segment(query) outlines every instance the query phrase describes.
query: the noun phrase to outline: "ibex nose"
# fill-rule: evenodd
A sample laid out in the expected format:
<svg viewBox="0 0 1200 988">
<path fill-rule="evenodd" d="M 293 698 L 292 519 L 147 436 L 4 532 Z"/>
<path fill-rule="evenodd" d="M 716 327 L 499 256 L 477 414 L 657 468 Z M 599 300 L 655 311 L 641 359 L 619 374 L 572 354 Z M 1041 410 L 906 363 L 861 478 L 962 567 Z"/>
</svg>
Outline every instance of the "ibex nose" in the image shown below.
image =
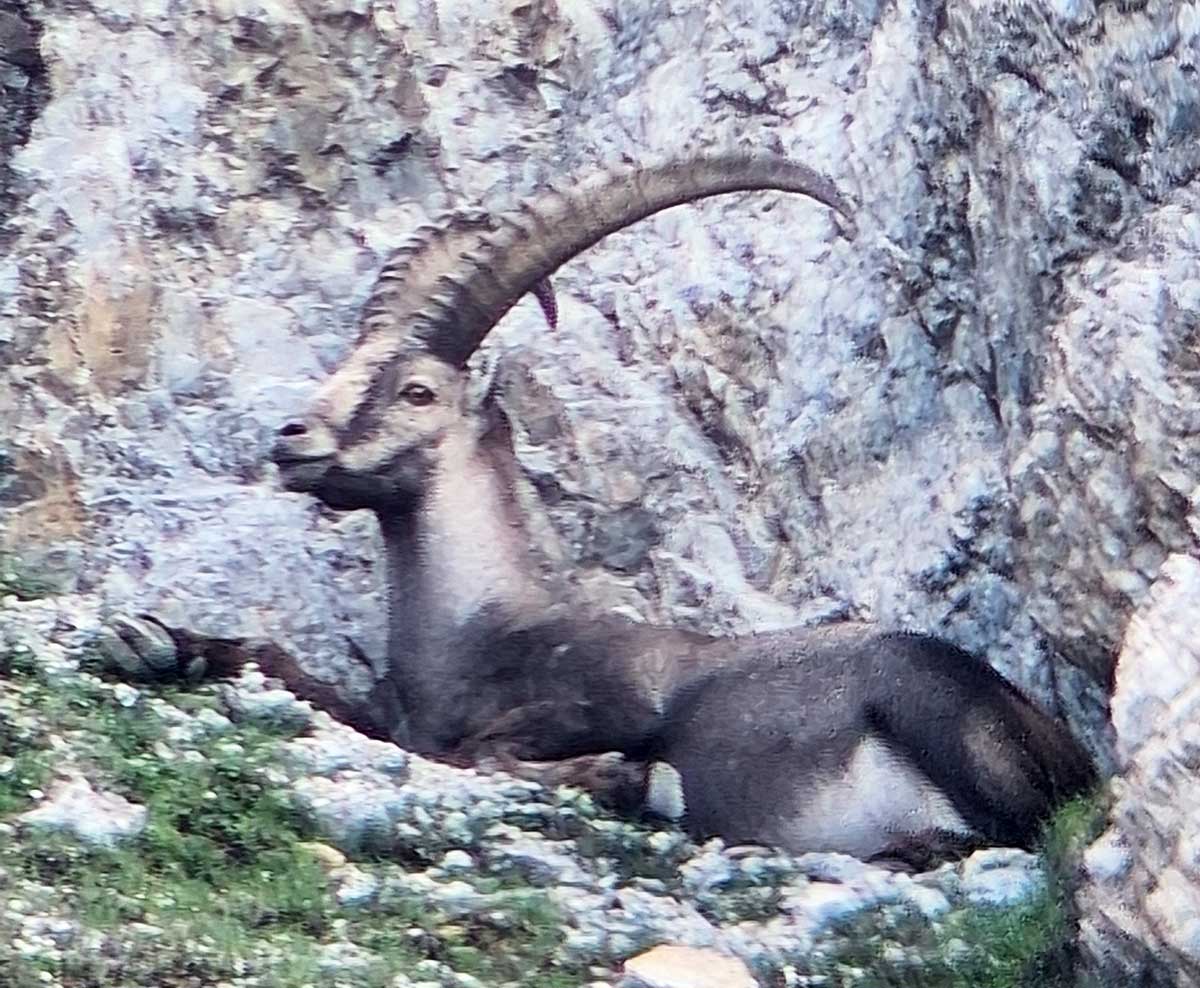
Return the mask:
<svg viewBox="0 0 1200 988">
<path fill-rule="evenodd" d="M 309 462 L 328 458 L 336 452 L 336 445 L 329 430 L 316 420 L 289 420 L 277 432 L 275 442 L 271 451 L 271 457 L 277 464 Z"/>
</svg>

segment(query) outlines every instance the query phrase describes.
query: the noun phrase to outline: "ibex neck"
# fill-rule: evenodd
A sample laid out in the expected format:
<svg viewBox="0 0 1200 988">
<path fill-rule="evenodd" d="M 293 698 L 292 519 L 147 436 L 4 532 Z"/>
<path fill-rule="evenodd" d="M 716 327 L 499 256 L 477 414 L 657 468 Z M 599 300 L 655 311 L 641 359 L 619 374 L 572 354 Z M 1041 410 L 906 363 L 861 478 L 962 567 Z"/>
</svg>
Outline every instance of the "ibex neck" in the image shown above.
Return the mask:
<svg viewBox="0 0 1200 988">
<path fill-rule="evenodd" d="M 533 564 L 527 535 L 506 476 L 492 454 L 478 446 L 462 444 L 444 449 L 441 462 L 418 512 L 418 561 L 430 608 L 437 613 L 439 621 L 459 628 L 485 609 L 511 616 L 549 604 Z"/>
<path fill-rule="evenodd" d="M 428 714 L 438 706 L 436 695 L 448 669 L 455 664 L 464 634 L 477 635 L 480 620 L 510 622 L 542 611 L 551 604 L 528 554 L 524 530 L 502 471 L 483 449 L 473 446 L 459 450 L 447 450 L 421 501 L 411 511 L 379 517 L 387 553 L 389 596 L 389 661 L 391 676 L 411 714 L 418 709 Z"/>
</svg>

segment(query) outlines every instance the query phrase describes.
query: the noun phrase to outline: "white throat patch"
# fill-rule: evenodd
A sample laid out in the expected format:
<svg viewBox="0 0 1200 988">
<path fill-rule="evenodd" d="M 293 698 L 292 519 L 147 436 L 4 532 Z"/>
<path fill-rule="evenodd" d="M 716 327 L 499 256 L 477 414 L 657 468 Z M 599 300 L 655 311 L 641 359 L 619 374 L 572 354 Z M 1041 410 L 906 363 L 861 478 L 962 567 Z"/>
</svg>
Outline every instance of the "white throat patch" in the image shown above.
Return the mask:
<svg viewBox="0 0 1200 988">
<path fill-rule="evenodd" d="M 465 622 L 491 601 L 526 605 L 531 586 L 520 567 L 520 530 L 514 527 L 506 512 L 497 476 L 490 470 L 472 460 L 469 449 L 450 457 L 441 467 L 430 492 L 422 551 L 438 586 L 431 605 L 457 625 Z"/>
</svg>

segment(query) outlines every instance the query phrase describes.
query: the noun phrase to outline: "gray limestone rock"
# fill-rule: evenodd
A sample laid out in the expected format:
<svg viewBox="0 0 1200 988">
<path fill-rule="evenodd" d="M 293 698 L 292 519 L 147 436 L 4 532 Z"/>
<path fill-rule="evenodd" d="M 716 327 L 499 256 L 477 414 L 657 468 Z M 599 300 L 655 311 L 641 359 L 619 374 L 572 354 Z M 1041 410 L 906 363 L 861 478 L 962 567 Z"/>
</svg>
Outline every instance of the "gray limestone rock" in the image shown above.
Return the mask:
<svg viewBox="0 0 1200 988">
<path fill-rule="evenodd" d="M 974 852 L 962 865 L 961 888 L 967 900 L 973 904 L 991 906 L 1006 906 L 1030 900 L 1044 887 L 1045 879 L 1037 856 L 1018 849 L 992 849 Z"/>
<path fill-rule="evenodd" d="M 116 794 L 96 791 L 81 774 L 72 775 L 55 780 L 39 805 L 16 818 L 21 825 L 32 830 L 66 832 L 83 842 L 103 847 L 113 847 L 138 835 L 145 827 L 149 815 L 146 807 L 133 804 Z"/>
<path fill-rule="evenodd" d="M 1112 705 L 1122 772 L 1113 785 L 1114 804 L 1107 829 L 1084 855 L 1085 886 L 1081 894 L 1081 941 L 1092 969 L 1101 977 L 1118 984 L 1136 978 L 1144 985 L 1200 986 L 1200 799 L 1195 781 L 1200 759 L 1200 626 L 1195 605 L 1200 591 L 1200 561 L 1191 556 L 1173 555 L 1167 559 L 1151 589 L 1149 600 L 1130 622 L 1116 670 L 1116 684 Z"/>
<path fill-rule="evenodd" d="M 1147 239 L 1180 208 L 1170 196 L 1188 167 L 1187 108 L 1136 109 L 1112 37 L 1187 37 L 1188 23 L 1167 13 L 1107 14 L 1108 34 L 1084 29 L 1097 12 L 1025 22 L 987 2 L 965 6 L 937 31 L 915 6 L 731 4 L 719 18 L 653 3 L 635 16 L 605 6 L 487 8 L 460 30 L 421 4 L 365 5 L 335 27 L 323 7 L 193 5 L 185 19 L 165 8 L 82 2 L 68 14 L 30 8 L 52 84 L 35 126 L 8 141 L 21 195 L 0 264 L 13 286 L 0 309 L 0 420 L 9 441 L 4 539 L 60 568 L 110 610 L 145 611 L 213 635 L 275 638 L 325 676 L 344 667 L 345 636 L 382 655 L 378 537 L 370 517 L 331 517 L 300 496 L 279 493 L 262 458 L 273 429 L 296 411 L 353 340 L 356 313 L 387 250 L 447 205 L 519 199 L 560 167 L 713 148 L 765 148 L 824 168 L 862 204 L 857 243 L 835 239 L 826 212 L 803 200 L 745 194 L 668 212 L 591 250 L 560 273 L 561 329 L 547 334 L 534 304 L 519 304 L 478 361 L 514 421 L 539 536 L 593 596 L 627 612 L 725 632 L 760 629 L 842 612 L 939 631 L 985 653 L 1044 702 L 1061 702 L 1100 751 L 1108 745 L 1098 715 L 1120 623 L 1164 550 L 1191 536 L 1172 521 L 1177 501 L 1130 460 L 1091 470 L 1084 446 L 1115 426 L 1092 427 L 1085 407 L 1071 450 L 1091 484 L 1072 487 L 1072 518 L 1051 531 L 1043 478 L 1061 459 L 1071 382 L 1112 358 L 1086 330 L 1086 313 L 1123 305 L 1141 319 L 1127 433 L 1171 422 L 1188 398 L 1186 377 L 1156 375 L 1175 329 L 1112 281 L 1156 266 L 1167 312 L 1186 309 L 1185 244 L 1108 264 L 1120 236 Z M 1143 105 L 1170 98 L 1186 60 L 1178 47 L 1131 88 Z M 1093 552 L 1102 526 L 1110 591 L 1099 595 L 1065 552 Z M 1159 472 L 1178 485 L 1190 462 L 1185 443 L 1154 455 Z M 1067 39 L 1070 59 L 1037 59 Z"/>
<path fill-rule="evenodd" d="M 1199 887 L 1185 853 L 1194 829 L 1177 794 L 1194 774 L 1188 677 L 1128 683 L 1146 648 L 1125 637 L 1132 613 L 1155 613 L 1160 567 L 1198 551 L 1191 501 L 1200 479 L 1200 370 L 1195 356 L 1200 295 L 1198 5 L 1192 0 L 918 3 L 758 0 L 553 4 L 468 4 L 453 18 L 423 0 L 47 4 L 28 0 L 0 14 L 0 159 L 0 539 L 68 588 L 86 624 L 98 613 L 149 611 L 202 633 L 277 640 L 326 678 L 344 670 L 347 636 L 378 660 L 384 649 L 378 534 L 369 516 L 335 516 L 278 489 L 262 457 L 272 435 L 353 343 L 357 313 L 387 252 L 446 206 L 521 198 L 562 167 L 710 148 L 766 148 L 823 168 L 859 202 L 859 240 L 845 244 L 813 203 L 776 196 L 736 195 L 665 213 L 596 247 L 559 273 L 560 328 L 551 334 L 529 300 L 508 314 L 477 363 L 513 420 L 537 540 L 601 603 L 650 618 L 733 633 L 844 613 L 936 631 L 985 654 L 1014 681 L 1069 718 L 1105 763 L 1127 766 L 1112 833 L 1088 860 L 1105 892 L 1132 909 L 1127 939 L 1104 940 L 1119 967 L 1140 943 L 1186 966 L 1197 941 L 1190 920 L 1154 916 Z M 1116 729 L 1106 723 L 1107 692 L 1123 642 Z M 1176 839 L 1183 857 L 1159 873 Z"/>
<path fill-rule="evenodd" d="M 323 837 L 336 847 L 346 852 L 355 852 L 364 848 L 386 850 L 394 845 L 394 825 L 403 816 L 409 805 L 409 796 L 398 788 L 393 780 L 376 774 L 347 771 L 332 779 L 322 776 L 304 776 L 295 783 L 294 791 L 298 806 L 314 820 Z"/>
<path fill-rule="evenodd" d="M 370 769 L 392 776 L 403 777 L 408 771 L 408 755 L 394 745 L 367 738 L 335 722 L 326 730 L 320 733 L 292 739 L 282 747 L 282 756 L 294 769 L 311 774 L 329 776 L 346 769 Z"/>
<path fill-rule="evenodd" d="M 248 690 L 226 687 L 221 690 L 222 699 L 231 718 L 236 722 L 256 723 L 265 726 L 301 729 L 308 726 L 314 715 L 313 707 L 306 701 L 299 700 L 289 691 L 281 689 L 262 689 Z"/>
</svg>

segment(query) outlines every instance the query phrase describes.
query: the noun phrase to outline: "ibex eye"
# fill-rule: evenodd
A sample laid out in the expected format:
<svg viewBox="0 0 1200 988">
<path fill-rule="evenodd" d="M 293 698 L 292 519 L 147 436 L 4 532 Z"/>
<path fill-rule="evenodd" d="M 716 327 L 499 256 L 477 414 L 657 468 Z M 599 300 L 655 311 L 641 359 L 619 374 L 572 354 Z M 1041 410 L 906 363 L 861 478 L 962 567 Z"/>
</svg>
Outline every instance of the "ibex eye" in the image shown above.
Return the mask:
<svg viewBox="0 0 1200 988">
<path fill-rule="evenodd" d="M 401 397 L 410 404 L 415 405 L 427 405 L 433 402 L 436 396 L 433 390 L 423 385 L 417 384 L 409 384 L 402 389 L 401 393 Z"/>
</svg>

